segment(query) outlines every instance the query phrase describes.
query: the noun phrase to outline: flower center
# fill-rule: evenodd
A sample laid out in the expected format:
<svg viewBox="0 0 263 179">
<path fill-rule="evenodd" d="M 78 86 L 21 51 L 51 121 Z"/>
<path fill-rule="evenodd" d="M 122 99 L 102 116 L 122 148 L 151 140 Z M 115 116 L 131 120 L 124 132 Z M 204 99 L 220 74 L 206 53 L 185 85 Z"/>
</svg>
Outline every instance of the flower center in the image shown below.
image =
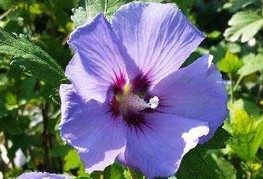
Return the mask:
<svg viewBox="0 0 263 179">
<path fill-rule="evenodd" d="M 144 132 L 144 128 L 151 128 L 151 123 L 146 114 L 155 112 L 155 110 L 160 104 L 159 98 L 157 96 L 153 96 L 149 91 L 151 85 L 151 81 L 146 77 L 148 76 L 143 74 L 139 73 L 134 79 L 130 81 L 126 79 L 124 75 L 117 76 L 112 85 L 112 96 L 109 102 L 110 112 L 113 118 L 118 119 L 122 119 L 130 129 L 135 129 L 136 132 Z"/>
<path fill-rule="evenodd" d="M 115 97 L 116 101 L 120 104 L 120 109 L 121 113 L 125 113 L 124 114 L 129 110 L 136 112 L 142 111 L 148 108 L 154 109 L 158 107 L 159 102 L 159 98 L 156 96 L 152 97 L 149 101 L 150 102 L 146 102 L 144 99 L 137 95 L 132 93 L 131 90 L 130 85 L 126 85 L 123 91 L 123 93 L 119 94 L 118 93 Z"/>
</svg>

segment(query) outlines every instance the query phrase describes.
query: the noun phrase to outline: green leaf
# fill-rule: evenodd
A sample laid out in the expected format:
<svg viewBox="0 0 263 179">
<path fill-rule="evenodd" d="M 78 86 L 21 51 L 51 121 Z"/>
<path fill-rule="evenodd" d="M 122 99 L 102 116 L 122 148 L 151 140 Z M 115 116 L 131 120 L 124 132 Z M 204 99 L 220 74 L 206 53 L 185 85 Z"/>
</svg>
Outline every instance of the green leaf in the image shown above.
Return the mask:
<svg viewBox="0 0 263 179">
<path fill-rule="evenodd" d="M 14 57 L 15 57 L 15 59 L 12 63 L 12 65 L 17 65 L 31 72 L 31 74 L 40 79 L 42 79 L 49 83 L 56 85 L 60 84 L 62 81 L 66 79 L 64 72 L 60 66 L 44 51 L 40 48 L 23 37 L 15 37 L 0 28 L 0 53 L 2 53 L 10 55 Z"/>
<path fill-rule="evenodd" d="M 15 168 L 10 169 L 5 173 L 5 177 L 3 178 L 15 178 L 23 173 L 23 168 L 17 167 Z"/>
<path fill-rule="evenodd" d="M 26 77 L 23 81 L 22 79 L 21 86 L 19 88 L 19 93 L 18 91 L 17 98 L 20 100 L 27 100 L 29 101 L 31 99 L 36 98 L 36 94 L 34 92 L 37 81 L 35 77 L 31 77 L 27 78 Z"/>
<path fill-rule="evenodd" d="M 1 118 L 7 116 L 7 113 L 8 111 L 5 105 L 4 100 L 0 99 L 0 121 L 1 119 Z M 0 127 L 1 129 L 1 125 Z"/>
<path fill-rule="evenodd" d="M 263 118 L 260 120 L 256 120 L 256 118 L 251 118 L 244 110 L 238 109 L 233 109 L 231 112 L 231 123 L 232 135 L 233 137 L 231 142 L 230 143 L 231 148 L 244 160 L 251 160 L 255 156 L 258 149 L 263 139 Z"/>
<path fill-rule="evenodd" d="M 243 65 L 238 71 L 238 74 L 242 76 L 245 76 L 253 73 L 257 71 L 263 70 L 263 55 L 261 54 L 256 55 L 252 54 L 250 54 L 248 55 L 243 58 L 244 63 L 244 67 Z"/>
<path fill-rule="evenodd" d="M 8 92 L 7 92 L 5 97 L 6 101 L 6 109 L 11 110 L 15 109 L 19 107 L 18 104 L 17 100 L 16 95 L 12 94 L 14 93 Z"/>
<path fill-rule="evenodd" d="M 209 38 L 212 39 L 218 39 L 220 37 L 221 33 L 220 31 L 215 30 L 210 33 L 205 35 Z"/>
<path fill-rule="evenodd" d="M 54 59 L 55 59 L 58 64 L 64 69 L 68 64 L 68 63 L 72 56 L 70 51 L 68 47 L 64 45 L 62 45 L 60 41 L 51 36 L 41 36 L 36 43 L 38 45 L 44 50 Z"/>
<path fill-rule="evenodd" d="M 128 171 L 130 170 L 126 170 L 123 172 L 124 178 L 125 179 L 132 179 L 132 176 L 130 172 Z"/>
<path fill-rule="evenodd" d="M 234 12 L 242 8 L 244 8 L 250 4 L 252 4 L 253 0 L 230 0 L 230 2 L 228 2 L 225 4 L 224 4 L 223 8 L 228 9 L 231 11 L 229 12 Z"/>
<path fill-rule="evenodd" d="M 104 8 L 104 14 L 106 11 L 106 15 L 107 19 L 109 19 L 111 21 L 113 15 L 121 6 L 126 4 L 127 3 L 132 1 L 130 0 L 108 0 L 108 1 L 107 7 L 106 9 Z M 105 8 L 105 2 L 107 2 L 107 1 L 103 0 L 101 0 L 102 2 L 103 8 L 104 6 Z M 149 0 L 150 1 L 155 2 L 159 2 L 162 0 Z M 148 0 L 146 0 L 144 0 L 146 1 Z"/>
<path fill-rule="evenodd" d="M 241 43 L 246 42 L 253 38 L 256 33 L 260 30 L 263 25 L 263 17 L 257 14 L 257 12 L 251 11 L 242 11 L 233 15 L 229 22 L 227 23 L 232 27 L 227 28 L 225 32 L 224 31 L 224 36 L 225 36 L 227 40 L 234 42 L 238 40 L 241 36 Z"/>
<path fill-rule="evenodd" d="M 75 23 L 76 27 L 78 27 L 91 20 L 96 15 L 101 12 L 103 12 L 105 16 L 108 20 L 111 20 L 113 14 L 117 11 L 120 6 L 125 4 L 126 3 L 131 1 L 127 0 L 106 0 L 108 1 L 102 0 L 88 0 L 90 1 L 86 1 L 85 9 L 84 7 L 79 7 L 75 9 L 73 9 L 73 15 L 71 16 L 71 20 Z M 153 0 L 151 1 L 157 2 L 161 1 L 159 0 Z"/>
<path fill-rule="evenodd" d="M 20 147 L 23 150 L 27 150 L 29 147 L 30 146 L 42 147 L 41 140 L 41 136 L 38 134 L 30 135 L 22 133 L 22 131 L 21 129 L 21 133 L 16 133 L 18 134 L 11 137 L 12 141 L 14 142 L 12 146 L 8 151 L 8 155 L 10 158 L 14 158 L 16 154 L 16 152 Z"/>
<path fill-rule="evenodd" d="M 221 149 L 226 147 L 226 142 L 230 139 L 231 135 L 224 129 L 220 127 L 220 128 L 217 129 L 212 139 L 211 139 L 207 142 L 205 143 L 201 146 L 199 146 L 203 149 Z"/>
<path fill-rule="evenodd" d="M 233 110 L 241 109 L 245 110 L 248 114 L 248 115 L 253 116 L 259 116 L 260 114 L 260 108 L 254 103 L 247 100 L 241 98 L 241 99 L 236 100 L 235 102 L 230 104 L 230 109 L 235 109 Z"/>
<path fill-rule="evenodd" d="M 16 4 L 16 0 L 14 0 L 2 1 L 4 0 L 0 1 L 0 7 L 4 7 L 2 8 L 7 9 L 11 7 Z"/>
<path fill-rule="evenodd" d="M 172 0 L 172 2 L 175 2 L 180 9 L 184 10 L 184 11 L 188 9 L 188 11 L 191 7 L 191 6 L 195 4 L 195 1 L 193 0 L 182 0 L 184 1 L 180 0 Z M 160 0 L 159 2 L 161 2 Z"/>
<path fill-rule="evenodd" d="M 18 121 L 16 119 L 12 118 L 11 118 L 8 116 L 0 118 L 0 123 L 1 123 L 0 127 L 0 131 L 4 131 L 8 134 L 12 135 L 21 134 L 22 131 L 21 130 L 18 125 Z"/>
<path fill-rule="evenodd" d="M 99 13 L 104 11 L 105 3 L 105 1 L 103 0 L 88 0 L 90 1 L 86 1 L 85 8 L 81 7 L 79 7 L 75 9 L 73 9 L 73 15 L 71 16 L 71 20 L 75 23 L 76 27 L 78 27 L 90 21 L 93 17 Z M 116 2 L 118 2 L 117 0 Z"/>
<path fill-rule="evenodd" d="M 120 164 L 114 163 L 114 164 L 107 167 L 104 171 L 104 177 L 108 179 L 123 179 L 124 177 L 124 170 L 122 166 Z"/>
<path fill-rule="evenodd" d="M 70 150 L 67 155 L 66 155 L 64 159 L 65 159 L 65 163 L 64 167 L 65 171 L 70 171 L 71 169 L 75 169 L 81 167 L 82 163 L 78 154 L 75 150 Z"/>
<path fill-rule="evenodd" d="M 215 46 L 212 46 L 210 49 L 209 53 L 214 56 L 213 62 L 217 64 L 219 60 L 220 61 L 225 56 L 227 51 L 226 48 L 227 50 L 226 43 L 223 41 L 219 43 Z"/>
<path fill-rule="evenodd" d="M 73 12 L 73 16 L 72 14 L 71 19 L 74 23 L 76 27 L 78 27 L 84 24 L 90 20 L 93 15 L 94 15 L 98 12 L 97 11 L 93 12 L 95 11 L 90 11 L 88 12 L 85 8 L 81 7 L 79 7 L 72 10 Z"/>
<path fill-rule="evenodd" d="M 240 53 L 241 51 L 241 45 L 235 42 L 233 43 L 227 43 L 226 48 L 227 46 L 228 51 L 235 54 L 236 53 Z"/>
<path fill-rule="evenodd" d="M 222 156 L 221 156 L 217 153 L 212 153 L 212 154 L 207 156 L 206 159 L 206 161 L 210 160 L 210 164 L 214 163 L 215 167 L 214 165 L 213 168 L 217 168 L 220 172 L 220 179 L 236 179 L 236 170 L 234 166 L 227 160 Z"/>
<path fill-rule="evenodd" d="M 243 64 L 243 62 L 235 55 L 229 52 L 227 52 L 225 56 L 222 60 L 217 63 L 217 67 L 218 67 L 220 71 L 227 73 L 233 73 L 237 72 L 237 71 Z"/>
<path fill-rule="evenodd" d="M 73 148 L 68 145 L 56 145 L 58 146 L 54 146 L 52 149 L 52 156 L 57 157 L 63 157 L 67 155 L 72 149 Z"/>
<path fill-rule="evenodd" d="M 41 7 L 39 3 L 35 3 L 29 7 L 29 12 L 32 14 L 34 14 L 38 15 L 43 13 L 41 9 Z"/>
<path fill-rule="evenodd" d="M 193 149 L 186 154 L 183 159 L 178 172 L 177 171 L 176 177 L 179 179 L 201 179 L 208 178 L 219 179 L 219 177 L 217 173 L 210 167 L 209 163 L 206 162 L 200 152 L 202 151 L 196 147 L 195 149 Z"/>
</svg>

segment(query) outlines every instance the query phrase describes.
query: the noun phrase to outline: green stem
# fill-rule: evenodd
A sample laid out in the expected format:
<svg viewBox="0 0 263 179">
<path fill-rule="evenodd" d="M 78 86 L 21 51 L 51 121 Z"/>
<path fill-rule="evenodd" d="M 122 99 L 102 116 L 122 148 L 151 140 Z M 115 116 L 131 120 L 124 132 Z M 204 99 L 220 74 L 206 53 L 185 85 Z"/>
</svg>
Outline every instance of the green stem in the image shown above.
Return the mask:
<svg viewBox="0 0 263 179">
<path fill-rule="evenodd" d="M 7 16 L 10 15 L 8 14 L 14 10 L 15 9 L 11 8 L 10 9 L 6 11 L 2 14 L 0 16 L 0 20 L 1 20 Z"/>
<path fill-rule="evenodd" d="M 113 7 L 120 1 L 118 0 L 116 1 L 112 4 L 108 5 L 108 9 L 109 8 Z"/>
<path fill-rule="evenodd" d="M 261 95 L 263 87 L 260 83 L 259 88 L 256 100 L 257 105 L 259 102 L 260 104 Z"/>
<path fill-rule="evenodd" d="M 229 76 L 229 78 L 231 82 L 231 88 L 230 86 L 231 94 L 231 101 L 233 104 L 234 100 L 234 85 L 232 73 L 230 73 Z"/>
<path fill-rule="evenodd" d="M 85 0 L 85 9 L 87 12 L 88 8 L 88 0 Z"/>
<path fill-rule="evenodd" d="M 42 139 L 42 143 L 44 150 L 43 158 L 44 160 L 44 164 L 45 170 L 50 171 L 48 172 L 53 172 L 54 169 L 52 160 L 50 155 L 52 146 L 52 136 L 49 131 L 48 128 L 48 123 L 49 119 L 48 112 L 48 105 L 46 104 L 42 104 L 41 106 L 43 121 L 43 126 Z"/>
<path fill-rule="evenodd" d="M 107 13 L 108 7 L 108 0 L 105 0 L 104 13 L 105 18 Z"/>
<path fill-rule="evenodd" d="M 247 171 L 246 174 L 246 179 L 251 179 L 251 172 Z"/>
<path fill-rule="evenodd" d="M 233 91 L 237 91 L 236 90 L 243 77 L 242 75 L 241 75 L 235 85 L 233 89 Z"/>
</svg>

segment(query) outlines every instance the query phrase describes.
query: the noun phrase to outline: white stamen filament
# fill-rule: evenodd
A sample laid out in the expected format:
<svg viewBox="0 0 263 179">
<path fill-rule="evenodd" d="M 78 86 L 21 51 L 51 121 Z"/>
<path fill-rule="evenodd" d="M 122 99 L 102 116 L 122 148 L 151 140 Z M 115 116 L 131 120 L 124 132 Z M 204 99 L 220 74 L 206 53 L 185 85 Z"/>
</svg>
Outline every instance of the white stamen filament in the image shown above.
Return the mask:
<svg viewBox="0 0 263 179">
<path fill-rule="evenodd" d="M 126 107 L 132 109 L 136 111 L 141 111 L 147 108 L 151 108 L 154 109 L 158 107 L 159 102 L 159 98 L 156 96 L 152 97 L 149 101 L 148 103 L 143 99 L 136 95 L 132 94 L 130 94 L 126 101 Z"/>
</svg>

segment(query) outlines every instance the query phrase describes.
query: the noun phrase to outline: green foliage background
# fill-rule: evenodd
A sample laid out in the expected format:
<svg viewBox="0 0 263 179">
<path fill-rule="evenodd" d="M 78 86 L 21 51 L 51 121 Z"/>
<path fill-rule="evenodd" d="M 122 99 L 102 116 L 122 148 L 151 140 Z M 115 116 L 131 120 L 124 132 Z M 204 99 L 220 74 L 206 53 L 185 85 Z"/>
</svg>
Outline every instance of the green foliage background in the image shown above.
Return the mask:
<svg viewBox="0 0 263 179">
<path fill-rule="evenodd" d="M 69 49 L 66 42 L 71 32 L 78 26 L 89 20 L 99 12 L 104 12 L 108 19 L 122 5 L 129 2 L 129 0 L 94 0 L 87 3 L 83 0 L 1 0 L 0 5 L 0 55 L 0 168 L 2 178 L 14 178 L 27 171 L 43 171 L 68 174 L 81 178 L 108 179 L 119 179 L 144 178 L 139 172 L 135 172 L 117 163 L 108 167 L 102 172 L 95 172 L 90 175 L 84 172 L 84 167 L 76 151 L 71 147 L 61 140 L 59 132 L 60 110 L 60 102 L 58 94 L 59 83 L 69 83 L 64 75 L 64 70 L 73 54 Z M 194 54 L 186 61 L 185 66 L 202 54 L 207 53 L 214 55 L 214 62 L 222 73 L 229 95 L 229 101 L 228 106 L 230 113 L 223 126 L 218 129 L 214 137 L 208 142 L 190 151 L 184 158 L 180 169 L 175 176 L 169 178 L 188 179 L 205 179 L 209 178 L 220 179 L 258 179 L 263 178 L 263 79 L 263 2 L 259 0 L 172 0 L 199 29 L 205 33 L 207 37 Z M 23 152 L 23 160 L 17 160 Z"/>
</svg>

